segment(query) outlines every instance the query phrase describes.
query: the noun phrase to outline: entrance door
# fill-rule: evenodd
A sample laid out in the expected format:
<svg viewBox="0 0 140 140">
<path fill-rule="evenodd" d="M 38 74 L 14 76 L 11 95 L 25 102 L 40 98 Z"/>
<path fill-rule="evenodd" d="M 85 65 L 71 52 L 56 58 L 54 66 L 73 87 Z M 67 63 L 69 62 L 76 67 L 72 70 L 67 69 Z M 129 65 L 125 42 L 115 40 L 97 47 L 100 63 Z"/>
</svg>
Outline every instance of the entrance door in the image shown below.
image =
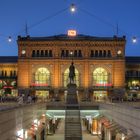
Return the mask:
<svg viewBox="0 0 140 140">
<path fill-rule="evenodd" d="M 36 91 L 36 95 L 38 99 L 38 100 L 43 101 L 43 102 L 49 100 L 49 91 L 42 90 L 38 90 Z"/>
<path fill-rule="evenodd" d="M 95 91 L 94 90 L 93 95 L 94 100 L 99 101 L 103 101 L 107 99 L 107 91 Z"/>
</svg>

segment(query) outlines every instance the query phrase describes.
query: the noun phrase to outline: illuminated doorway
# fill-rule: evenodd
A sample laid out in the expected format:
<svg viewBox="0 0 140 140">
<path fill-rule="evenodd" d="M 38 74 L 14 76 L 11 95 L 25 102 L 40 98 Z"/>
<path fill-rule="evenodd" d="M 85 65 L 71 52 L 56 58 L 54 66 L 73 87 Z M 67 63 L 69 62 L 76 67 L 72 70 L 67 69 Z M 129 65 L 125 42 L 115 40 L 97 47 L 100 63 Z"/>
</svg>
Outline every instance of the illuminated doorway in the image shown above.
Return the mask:
<svg viewBox="0 0 140 140">
<path fill-rule="evenodd" d="M 95 91 L 94 90 L 93 95 L 94 100 L 99 101 L 105 101 L 107 98 L 107 91 Z"/>
<path fill-rule="evenodd" d="M 49 100 L 49 91 L 45 90 L 36 90 L 35 94 L 37 97 L 39 101 L 44 102 L 48 100 Z"/>
<path fill-rule="evenodd" d="M 63 78 L 64 87 L 67 87 L 68 83 L 70 82 L 69 77 L 69 68 L 67 68 L 64 73 L 64 80 Z M 79 84 L 79 80 L 80 76 L 79 78 L 79 73 L 77 69 L 75 67 L 75 77 L 74 81 L 78 88 L 79 86 L 80 82 Z"/>
</svg>

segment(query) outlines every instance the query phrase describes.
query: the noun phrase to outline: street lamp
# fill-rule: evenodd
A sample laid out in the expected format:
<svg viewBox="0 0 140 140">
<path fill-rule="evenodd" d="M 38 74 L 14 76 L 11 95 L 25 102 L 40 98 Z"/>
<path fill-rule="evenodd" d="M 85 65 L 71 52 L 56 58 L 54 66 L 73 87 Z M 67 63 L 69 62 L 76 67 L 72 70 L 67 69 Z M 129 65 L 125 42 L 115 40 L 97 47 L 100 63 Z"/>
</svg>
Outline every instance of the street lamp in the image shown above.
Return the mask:
<svg viewBox="0 0 140 140">
<path fill-rule="evenodd" d="M 10 35 L 8 38 L 8 42 L 12 42 L 12 39 Z"/>
<path fill-rule="evenodd" d="M 132 39 L 132 41 L 134 44 L 137 43 L 137 38 L 134 36 Z"/>
<path fill-rule="evenodd" d="M 76 10 L 75 4 L 71 4 L 70 9 L 70 10 L 73 14 Z"/>
<path fill-rule="evenodd" d="M 72 63 L 73 61 L 73 51 L 70 51 L 70 55 L 72 59 Z"/>
</svg>

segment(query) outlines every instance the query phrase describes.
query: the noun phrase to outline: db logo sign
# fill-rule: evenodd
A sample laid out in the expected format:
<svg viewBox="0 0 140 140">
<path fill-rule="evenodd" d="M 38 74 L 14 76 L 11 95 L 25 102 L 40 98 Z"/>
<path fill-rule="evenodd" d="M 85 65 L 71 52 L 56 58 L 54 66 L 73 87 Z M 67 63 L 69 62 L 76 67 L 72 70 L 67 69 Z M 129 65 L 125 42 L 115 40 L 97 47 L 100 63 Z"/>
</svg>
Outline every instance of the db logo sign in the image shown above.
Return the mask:
<svg viewBox="0 0 140 140">
<path fill-rule="evenodd" d="M 68 30 L 68 36 L 76 36 L 76 30 Z"/>
</svg>

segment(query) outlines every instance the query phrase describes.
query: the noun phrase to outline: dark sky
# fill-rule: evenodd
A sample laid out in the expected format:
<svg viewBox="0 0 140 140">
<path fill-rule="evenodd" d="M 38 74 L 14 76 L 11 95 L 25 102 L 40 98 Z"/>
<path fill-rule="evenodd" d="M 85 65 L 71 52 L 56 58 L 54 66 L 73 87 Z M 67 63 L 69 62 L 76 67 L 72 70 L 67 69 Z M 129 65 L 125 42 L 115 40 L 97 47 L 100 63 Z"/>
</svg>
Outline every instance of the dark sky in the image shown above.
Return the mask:
<svg viewBox="0 0 140 140">
<path fill-rule="evenodd" d="M 67 29 L 76 29 L 79 34 L 82 34 L 96 36 L 103 36 L 108 37 L 115 35 L 117 30 L 117 24 L 118 22 L 119 33 L 118 31 L 119 36 L 126 35 L 127 39 L 126 50 L 126 55 L 140 56 L 140 0 L 0 0 L 0 56 L 4 55 L 8 56 L 9 55 L 17 55 L 17 47 L 16 40 L 18 35 L 25 36 L 25 26 L 27 22 L 29 28 L 28 31 L 31 36 L 47 36 L 67 33 Z M 77 7 L 76 14 L 71 14 L 68 8 L 73 2 Z M 134 36 L 138 37 L 138 41 L 135 45 L 131 42 L 131 38 Z M 13 41 L 10 44 L 7 40 L 8 36 L 12 36 Z M 48 17 L 51 17 L 41 22 L 40 21 Z M 53 14 L 57 14 L 56 16 L 52 17 Z M 88 13 L 84 12 L 87 11 Z"/>
</svg>

